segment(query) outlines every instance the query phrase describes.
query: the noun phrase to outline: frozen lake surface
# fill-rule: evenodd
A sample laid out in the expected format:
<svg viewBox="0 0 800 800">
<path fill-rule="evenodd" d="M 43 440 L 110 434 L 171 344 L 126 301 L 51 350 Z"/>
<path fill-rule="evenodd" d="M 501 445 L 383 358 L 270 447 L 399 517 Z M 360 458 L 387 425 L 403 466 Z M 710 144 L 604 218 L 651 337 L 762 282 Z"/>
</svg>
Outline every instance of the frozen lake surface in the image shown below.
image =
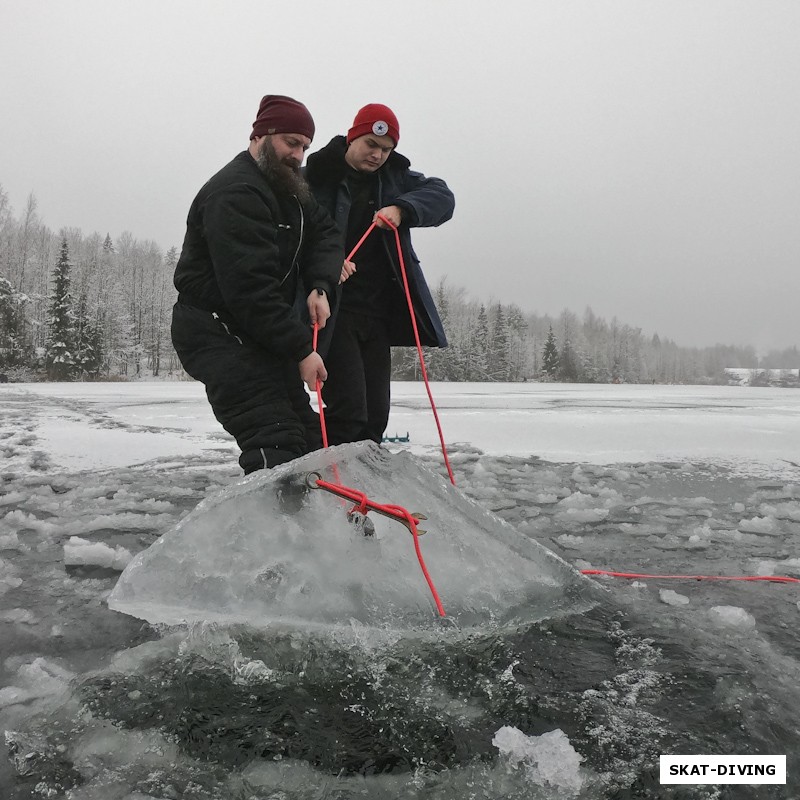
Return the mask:
<svg viewBox="0 0 800 800">
<path fill-rule="evenodd" d="M 682 798 L 796 797 L 800 792 L 800 660 L 798 585 L 762 582 L 595 578 L 596 595 L 566 588 L 563 600 L 512 629 L 483 618 L 470 634 L 415 637 L 348 619 L 312 628 L 217 622 L 175 628 L 109 610 L 106 603 L 124 566 L 162 537 L 176 543 L 175 526 L 215 533 L 203 509 L 244 502 L 268 477 L 240 480 L 233 441 L 216 424 L 197 383 L 115 383 L 0 386 L 0 722 L 11 758 L 0 766 L 0 796 L 12 800 L 48 796 L 85 800 L 168 798 Z M 386 492 L 386 470 L 429 516 L 420 547 L 454 601 L 460 572 L 439 550 L 458 507 L 463 527 L 491 520 L 541 568 L 532 546 L 543 546 L 576 570 L 731 577 L 800 576 L 800 392 L 743 387 L 591 386 L 548 384 L 433 384 L 461 500 L 433 488 L 444 472 L 434 424 L 422 384 L 395 384 L 388 434 L 410 435 L 410 444 L 389 444 L 386 467 L 359 461 L 354 475 Z M 789 779 L 787 787 L 661 787 L 658 782 L 659 753 L 787 754 Z M 314 567 L 338 529 L 317 498 L 304 512 L 318 531 L 303 555 L 306 575 L 332 579 Z M 493 550 L 481 557 L 488 594 L 482 609 L 502 619 L 503 593 L 491 593 L 491 576 L 525 582 L 518 563 L 493 563 Z M 252 535 L 283 518 L 268 502 L 231 529 Z M 383 565 L 397 561 L 388 520 L 380 530 Z M 395 602 L 421 578 L 410 569 L 397 575 Z M 374 609 L 353 583 L 358 571 L 346 575 L 352 602 Z M 573 585 L 560 568 L 547 579 L 552 590 Z M 220 571 L 229 548 L 214 537 Z M 420 619 L 432 610 L 419 600 Z M 443 533 L 435 543 L 437 513 Z"/>
</svg>

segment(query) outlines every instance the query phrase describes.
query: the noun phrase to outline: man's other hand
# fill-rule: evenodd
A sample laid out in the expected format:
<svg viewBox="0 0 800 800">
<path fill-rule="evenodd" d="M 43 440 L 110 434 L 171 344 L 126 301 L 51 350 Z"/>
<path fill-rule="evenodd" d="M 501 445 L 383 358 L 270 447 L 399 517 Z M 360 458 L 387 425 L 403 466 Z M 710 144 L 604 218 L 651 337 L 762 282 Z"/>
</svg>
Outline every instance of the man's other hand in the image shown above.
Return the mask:
<svg viewBox="0 0 800 800">
<path fill-rule="evenodd" d="M 327 296 L 324 292 L 320 293 L 320 290 L 315 289 L 308 295 L 307 302 L 307 306 L 311 323 L 313 325 L 317 323 L 320 329 L 324 328 L 328 319 L 330 318 L 330 308 Z"/>
<path fill-rule="evenodd" d="M 344 260 L 340 278 L 339 283 L 344 283 L 356 270 L 356 265 L 353 261 Z"/>
<path fill-rule="evenodd" d="M 394 225 L 395 228 L 400 226 L 402 219 L 402 209 L 395 205 L 391 205 L 382 208 L 377 211 L 374 218 L 377 227 L 385 229 L 390 229 L 391 226 L 387 225 L 385 221 L 379 217 L 383 217 Z"/>
<path fill-rule="evenodd" d="M 309 389 L 311 391 L 316 391 L 317 381 L 321 384 L 327 379 L 327 372 L 323 361 L 317 352 L 313 352 L 299 363 L 299 370 L 301 378 Z"/>
</svg>

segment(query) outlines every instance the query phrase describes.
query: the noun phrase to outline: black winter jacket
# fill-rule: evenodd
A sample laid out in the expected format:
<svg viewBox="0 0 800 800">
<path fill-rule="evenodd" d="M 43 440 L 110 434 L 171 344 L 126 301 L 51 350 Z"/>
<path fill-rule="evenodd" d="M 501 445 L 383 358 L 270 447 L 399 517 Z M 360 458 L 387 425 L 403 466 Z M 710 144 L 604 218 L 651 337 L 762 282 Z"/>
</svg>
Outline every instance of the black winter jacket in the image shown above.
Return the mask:
<svg viewBox="0 0 800 800">
<path fill-rule="evenodd" d="M 398 229 L 417 325 L 422 345 L 444 347 L 448 346 L 444 329 L 411 242 L 410 227 L 438 226 L 452 217 L 455 204 L 454 196 L 444 181 L 410 169 L 410 160 L 393 150 L 384 165 L 378 170 L 378 208 L 396 204 L 403 209 L 403 221 Z M 317 200 L 333 216 L 344 238 L 350 209 L 350 199 L 346 181 L 348 167 L 344 157 L 347 146 L 345 136 L 335 136 L 324 148 L 308 157 L 304 174 Z M 415 342 L 404 291 L 394 232 L 376 228 L 369 236 L 382 236 L 396 289 L 392 310 L 387 321 L 390 344 L 397 346 L 413 346 Z"/>
<path fill-rule="evenodd" d="M 340 236 L 333 221 L 314 199 L 303 205 L 293 196 L 280 202 L 249 152 L 244 150 L 204 185 L 193 202 L 188 215 L 186 236 L 173 278 L 180 301 L 217 314 L 263 347 L 281 357 L 300 361 L 312 352 L 312 332 L 294 308 L 299 295 L 306 296 L 313 288 L 326 291 L 332 306 L 344 255 Z"/>
</svg>

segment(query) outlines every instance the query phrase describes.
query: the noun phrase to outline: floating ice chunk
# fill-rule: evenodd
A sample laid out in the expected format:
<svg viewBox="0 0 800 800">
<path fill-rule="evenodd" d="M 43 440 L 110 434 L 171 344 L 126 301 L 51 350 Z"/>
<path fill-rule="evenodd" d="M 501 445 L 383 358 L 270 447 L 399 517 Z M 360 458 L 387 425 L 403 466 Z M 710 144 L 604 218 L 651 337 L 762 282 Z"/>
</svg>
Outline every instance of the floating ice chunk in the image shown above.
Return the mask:
<svg viewBox="0 0 800 800">
<path fill-rule="evenodd" d="M 13 532 L 25 529 L 39 530 L 46 524 L 34 515 L 26 513 L 19 509 L 15 509 L 6 514 L 0 521 L 0 526 L 7 528 Z"/>
<path fill-rule="evenodd" d="M 597 504 L 597 500 L 591 495 L 578 491 L 562 499 L 558 504 L 558 508 L 562 510 L 571 509 L 579 509 L 594 508 Z"/>
<path fill-rule="evenodd" d="M 18 491 L 12 491 L 0 497 L 0 507 L 22 502 L 28 500 L 28 496 Z"/>
<path fill-rule="evenodd" d="M 64 526 L 68 533 L 83 531 L 94 531 L 106 529 L 145 530 L 150 530 L 162 528 L 175 520 L 171 514 L 143 514 L 131 512 L 120 512 L 122 513 L 103 514 L 73 521 Z"/>
<path fill-rule="evenodd" d="M 704 549 L 710 546 L 713 533 L 713 531 L 707 523 L 694 529 L 688 540 L 688 545 L 690 549 Z"/>
<path fill-rule="evenodd" d="M 28 609 L 20 608 L 10 608 L 0 612 L 0 620 L 16 624 L 27 624 L 34 625 L 38 623 L 39 619 L 35 614 Z"/>
<path fill-rule="evenodd" d="M 756 574 L 763 575 L 771 575 L 796 576 L 800 575 L 800 559 L 795 558 L 779 561 L 769 560 L 758 562 L 756 569 Z"/>
<path fill-rule="evenodd" d="M 576 466 L 571 475 L 572 480 L 576 482 L 576 483 L 587 484 L 591 481 L 591 476 L 587 475 L 580 466 Z"/>
<path fill-rule="evenodd" d="M 441 634 L 443 629 L 416 556 L 413 537 L 401 523 L 371 512 L 377 535 L 366 538 L 346 520 L 346 504 L 332 494 L 315 488 L 303 494 L 303 487 L 316 472 L 335 484 L 332 466 L 337 465 L 340 483 L 366 492 L 374 502 L 396 504 L 428 515 L 423 527 L 429 532 L 418 543 L 452 629 L 468 631 L 480 626 L 514 627 L 558 615 L 586 610 L 597 602 L 600 590 L 559 557 L 471 500 L 408 452 L 392 453 L 367 442 L 329 448 L 241 480 L 208 497 L 154 544 L 131 561 L 107 601 L 110 608 L 155 622 L 174 624 L 203 621 L 250 624 L 261 628 L 281 625 L 331 628 L 355 621 L 369 627 Z M 282 490 L 294 486 L 294 503 Z"/>
<path fill-rule="evenodd" d="M 20 543 L 16 531 L 12 531 L 7 533 L 0 532 L 0 550 L 5 550 L 20 549 Z"/>
<path fill-rule="evenodd" d="M 122 765 L 139 764 L 157 768 L 179 760 L 179 749 L 177 745 L 166 740 L 157 730 L 128 730 L 104 720 L 96 724 L 79 739 L 72 751 L 72 756 L 77 766 L 82 767 L 88 772 L 100 762 Z M 126 800 L 132 796 L 127 794 Z"/>
<path fill-rule="evenodd" d="M 568 738 L 560 728 L 537 736 L 527 736 L 517 728 L 505 725 L 495 733 L 492 742 L 511 769 L 523 769 L 528 780 L 532 783 L 556 790 L 556 796 L 564 798 L 577 796 L 583 785 L 583 779 L 580 773 L 580 767 L 583 757 L 574 750 Z"/>
<path fill-rule="evenodd" d="M 756 623 L 755 618 L 745 610 L 739 607 L 731 606 L 714 606 L 710 610 L 717 620 L 727 627 L 731 627 L 738 628 L 744 631 L 755 629 Z"/>
<path fill-rule="evenodd" d="M 74 674 L 41 656 L 30 662 L 19 667 L 14 678 L 14 684 L 0 689 L 0 709 L 24 703 L 28 703 L 32 700 L 50 697 L 58 694 L 67 689 Z"/>
<path fill-rule="evenodd" d="M 0 558 L 0 595 L 2 595 L 11 589 L 19 587 L 23 581 L 18 576 L 16 568 L 10 562 Z"/>
<path fill-rule="evenodd" d="M 574 524 L 603 521 L 609 514 L 609 510 L 600 508 L 589 509 L 569 508 L 564 511 L 558 512 L 555 519 L 568 524 Z"/>
<path fill-rule="evenodd" d="M 559 498 L 556 494 L 542 492 L 534 495 L 534 499 L 536 503 L 544 505 L 549 504 L 553 504 L 557 503 Z"/>
<path fill-rule="evenodd" d="M 575 492 L 559 501 L 556 507 L 557 511 L 556 518 L 561 522 L 568 524 L 574 524 L 603 521 L 609 514 L 609 508 L 599 507 L 598 499 L 591 495 L 580 492 Z"/>
<path fill-rule="evenodd" d="M 800 522 L 800 502 L 785 502 L 772 505 L 764 503 L 759 506 L 759 513 L 765 516 L 770 516 L 795 522 Z"/>
<path fill-rule="evenodd" d="M 487 469 L 481 461 L 477 461 L 472 471 L 471 480 L 477 483 L 484 483 L 496 486 L 497 482 L 497 475 L 493 470 Z"/>
<path fill-rule="evenodd" d="M 93 542 L 73 535 L 64 546 L 64 564 L 70 566 L 95 566 L 122 571 L 133 558 L 132 554 L 122 546 L 113 547 L 101 542 Z"/>
<path fill-rule="evenodd" d="M 779 535 L 781 531 L 776 519 L 770 516 L 765 517 L 754 517 L 751 519 L 743 519 L 739 522 L 738 529 L 744 532 L 769 535 Z"/>
<path fill-rule="evenodd" d="M 662 602 L 668 605 L 675 606 L 681 606 L 690 604 L 690 599 L 686 596 L 678 593 L 673 590 L 666 589 L 661 589 L 659 592 L 659 597 Z"/>
<path fill-rule="evenodd" d="M 800 558 L 793 558 L 781 561 L 778 565 L 782 573 L 792 576 L 800 575 Z"/>
<path fill-rule="evenodd" d="M 573 548 L 577 549 L 583 546 L 584 541 L 584 537 L 565 534 L 561 534 L 556 539 L 564 548 Z"/>
</svg>

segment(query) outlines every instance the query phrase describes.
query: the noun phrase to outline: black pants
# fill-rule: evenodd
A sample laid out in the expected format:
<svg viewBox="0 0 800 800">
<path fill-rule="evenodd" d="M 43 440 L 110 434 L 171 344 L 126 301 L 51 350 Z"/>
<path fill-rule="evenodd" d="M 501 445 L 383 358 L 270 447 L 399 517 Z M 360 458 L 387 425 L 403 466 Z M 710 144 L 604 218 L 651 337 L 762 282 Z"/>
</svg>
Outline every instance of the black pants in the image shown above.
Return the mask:
<svg viewBox="0 0 800 800">
<path fill-rule="evenodd" d="M 174 347 L 184 368 L 188 374 L 205 385 L 207 396 L 217 420 L 235 439 L 242 452 L 239 462 L 246 473 L 280 464 L 321 447 L 321 433 L 318 415 L 311 408 L 309 397 L 300 378 L 297 364 L 290 360 L 280 358 L 262 348 L 232 327 L 217 319 L 209 312 L 178 302 L 173 309 L 171 333 Z"/>
<path fill-rule="evenodd" d="M 385 323 L 379 318 L 355 314 L 342 309 L 337 318 L 329 350 L 325 359 L 328 377 L 322 388 L 329 444 L 338 444 L 363 440 L 371 440 L 380 443 L 388 421 L 390 406 L 391 351 Z"/>
</svg>

